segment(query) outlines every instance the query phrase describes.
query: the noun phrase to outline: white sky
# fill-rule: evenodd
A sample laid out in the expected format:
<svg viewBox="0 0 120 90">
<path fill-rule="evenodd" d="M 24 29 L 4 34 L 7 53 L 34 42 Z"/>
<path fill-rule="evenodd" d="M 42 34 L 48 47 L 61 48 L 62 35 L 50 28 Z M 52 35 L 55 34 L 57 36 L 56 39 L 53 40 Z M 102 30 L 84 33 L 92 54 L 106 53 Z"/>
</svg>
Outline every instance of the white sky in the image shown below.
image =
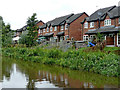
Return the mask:
<svg viewBox="0 0 120 90">
<path fill-rule="evenodd" d="M 9 23 L 11 24 L 11 28 L 15 30 L 16 29 L 18 29 L 24 26 L 26 23 L 28 17 L 32 16 L 33 13 L 37 13 L 37 19 L 39 20 L 43 20 L 41 21 L 46 22 L 55 18 L 58 17 L 73 13 L 80 13 L 85 12 L 89 15 L 93 13 L 96 10 L 100 8 L 103 8 L 115 5 L 118 6 L 118 3 L 120 0 L 0 0 L 0 16 L 2 16 L 4 20 L 5 23 Z"/>
</svg>

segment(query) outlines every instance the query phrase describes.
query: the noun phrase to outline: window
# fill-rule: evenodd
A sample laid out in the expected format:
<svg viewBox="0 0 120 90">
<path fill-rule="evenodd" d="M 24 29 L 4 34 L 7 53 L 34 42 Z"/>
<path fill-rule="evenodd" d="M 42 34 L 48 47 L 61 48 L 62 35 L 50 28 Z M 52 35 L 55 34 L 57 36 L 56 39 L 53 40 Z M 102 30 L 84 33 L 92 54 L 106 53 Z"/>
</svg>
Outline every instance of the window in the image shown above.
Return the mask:
<svg viewBox="0 0 120 90">
<path fill-rule="evenodd" d="M 119 18 L 119 25 L 120 23 L 120 16 Z"/>
<path fill-rule="evenodd" d="M 66 31 L 68 29 L 68 25 L 66 23 L 65 28 Z"/>
<path fill-rule="evenodd" d="M 43 32 L 45 32 L 45 28 L 44 27 Z"/>
<path fill-rule="evenodd" d="M 50 31 L 52 31 L 52 25 L 50 28 Z"/>
<path fill-rule="evenodd" d="M 95 35 L 90 35 L 90 40 L 92 41 L 96 38 Z"/>
<path fill-rule="evenodd" d="M 47 32 L 49 32 L 49 27 L 47 27 Z"/>
<path fill-rule="evenodd" d="M 104 22 L 104 26 L 108 26 L 111 25 L 111 19 L 106 19 Z"/>
<path fill-rule="evenodd" d="M 42 33 L 42 30 L 40 30 L 40 33 Z"/>
<path fill-rule="evenodd" d="M 38 32 L 40 34 L 41 33 L 40 28 Z"/>
<path fill-rule="evenodd" d="M 69 37 L 67 34 L 65 37 L 65 39 L 66 41 Z"/>
<path fill-rule="evenodd" d="M 90 28 L 93 28 L 94 26 L 94 22 L 90 22 Z"/>
<path fill-rule="evenodd" d="M 64 26 L 62 24 L 61 29 L 62 30 L 64 30 Z"/>
<path fill-rule="evenodd" d="M 57 31 L 57 26 L 55 26 L 54 29 L 54 31 Z"/>
<path fill-rule="evenodd" d="M 84 25 L 84 28 L 88 28 L 88 22 L 87 21 Z"/>
<path fill-rule="evenodd" d="M 83 41 L 88 41 L 88 35 L 84 35 L 83 37 Z"/>
</svg>

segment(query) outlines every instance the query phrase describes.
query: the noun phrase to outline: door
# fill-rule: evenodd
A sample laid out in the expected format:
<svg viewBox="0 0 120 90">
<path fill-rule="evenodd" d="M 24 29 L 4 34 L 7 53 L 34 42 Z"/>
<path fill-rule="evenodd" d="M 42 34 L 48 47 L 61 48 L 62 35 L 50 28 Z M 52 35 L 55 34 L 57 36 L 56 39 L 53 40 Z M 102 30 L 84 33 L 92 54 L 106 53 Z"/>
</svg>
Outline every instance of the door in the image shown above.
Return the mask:
<svg viewBox="0 0 120 90">
<path fill-rule="evenodd" d="M 114 35 L 112 34 L 108 34 L 110 35 L 106 36 L 106 44 L 109 45 L 114 45 Z"/>
</svg>

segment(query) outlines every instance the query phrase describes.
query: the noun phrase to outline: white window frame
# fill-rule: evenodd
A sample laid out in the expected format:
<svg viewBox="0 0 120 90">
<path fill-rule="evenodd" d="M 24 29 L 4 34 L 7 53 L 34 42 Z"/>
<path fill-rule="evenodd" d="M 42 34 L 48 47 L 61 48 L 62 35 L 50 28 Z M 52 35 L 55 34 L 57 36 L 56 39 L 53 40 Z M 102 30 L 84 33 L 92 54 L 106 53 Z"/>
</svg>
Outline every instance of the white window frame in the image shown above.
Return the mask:
<svg viewBox="0 0 120 90">
<path fill-rule="evenodd" d="M 89 36 L 87 35 L 83 35 L 83 41 L 88 41 L 89 40 Z M 88 39 L 85 38 L 88 37 Z"/>
<path fill-rule="evenodd" d="M 40 33 L 42 33 L 42 30 L 40 30 Z"/>
<path fill-rule="evenodd" d="M 55 26 L 54 29 L 54 31 L 57 31 L 57 26 Z"/>
<path fill-rule="evenodd" d="M 118 22 L 120 25 L 120 18 L 119 16 Z"/>
<path fill-rule="evenodd" d="M 44 27 L 43 32 L 45 32 L 45 28 Z"/>
<path fill-rule="evenodd" d="M 51 25 L 50 30 L 51 31 L 53 31 L 53 27 Z"/>
<path fill-rule="evenodd" d="M 96 36 L 94 35 L 90 35 L 90 41 L 92 39 L 93 40 L 94 36 L 96 39 Z"/>
<path fill-rule="evenodd" d="M 55 35 L 54 39 L 58 39 L 57 35 L 56 37 Z"/>
<path fill-rule="evenodd" d="M 64 25 L 62 25 L 61 28 L 61 30 L 64 30 Z"/>
<path fill-rule="evenodd" d="M 85 22 L 84 27 L 84 28 L 88 28 L 88 22 Z"/>
<path fill-rule="evenodd" d="M 65 26 L 65 30 L 69 29 L 68 28 L 66 23 Z"/>
<path fill-rule="evenodd" d="M 105 19 L 104 22 L 104 26 L 110 26 L 111 24 L 111 19 Z"/>
<path fill-rule="evenodd" d="M 38 32 L 40 35 L 41 31 L 40 28 Z"/>
<path fill-rule="evenodd" d="M 47 27 L 47 32 L 49 32 L 49 27 Z"/>
<path fill-rule="evenodd" d="M 65 40 L 66 40 L 69 39 L 69 35 L 65 35 Z M 67 36 L 67 39 L 66 38 Z"/>
<path fill-rule="evenodd" d="M 94 28 L 94 22 L 90 22 L 90 28 Z"/>
</svg>

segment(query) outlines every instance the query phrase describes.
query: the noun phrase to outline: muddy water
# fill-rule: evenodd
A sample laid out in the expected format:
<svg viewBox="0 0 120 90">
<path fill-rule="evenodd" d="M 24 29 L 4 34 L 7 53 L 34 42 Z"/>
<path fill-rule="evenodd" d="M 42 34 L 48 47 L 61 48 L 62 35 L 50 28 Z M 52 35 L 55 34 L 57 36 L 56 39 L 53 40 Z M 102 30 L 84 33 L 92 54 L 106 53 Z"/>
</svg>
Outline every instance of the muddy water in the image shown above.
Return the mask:
<svg viewBox="0 0 120 90">
<path fill-rule="evenodd" d="M 14 60 L 9 58 L 2 58 L 2 78 L 0 81 L 0 85 L 2 85 L 2 88 L 65 88 L 63 87 L 68 88 L 118 88 L 118 78 L 113 77 L 109 77 L 96 74 L 80 71 L 69 70 L 69 69 L 56 66 L 52 66 L 44 65 L 38 63 L 28 62 L 18 60 Z"/>
</svg>

